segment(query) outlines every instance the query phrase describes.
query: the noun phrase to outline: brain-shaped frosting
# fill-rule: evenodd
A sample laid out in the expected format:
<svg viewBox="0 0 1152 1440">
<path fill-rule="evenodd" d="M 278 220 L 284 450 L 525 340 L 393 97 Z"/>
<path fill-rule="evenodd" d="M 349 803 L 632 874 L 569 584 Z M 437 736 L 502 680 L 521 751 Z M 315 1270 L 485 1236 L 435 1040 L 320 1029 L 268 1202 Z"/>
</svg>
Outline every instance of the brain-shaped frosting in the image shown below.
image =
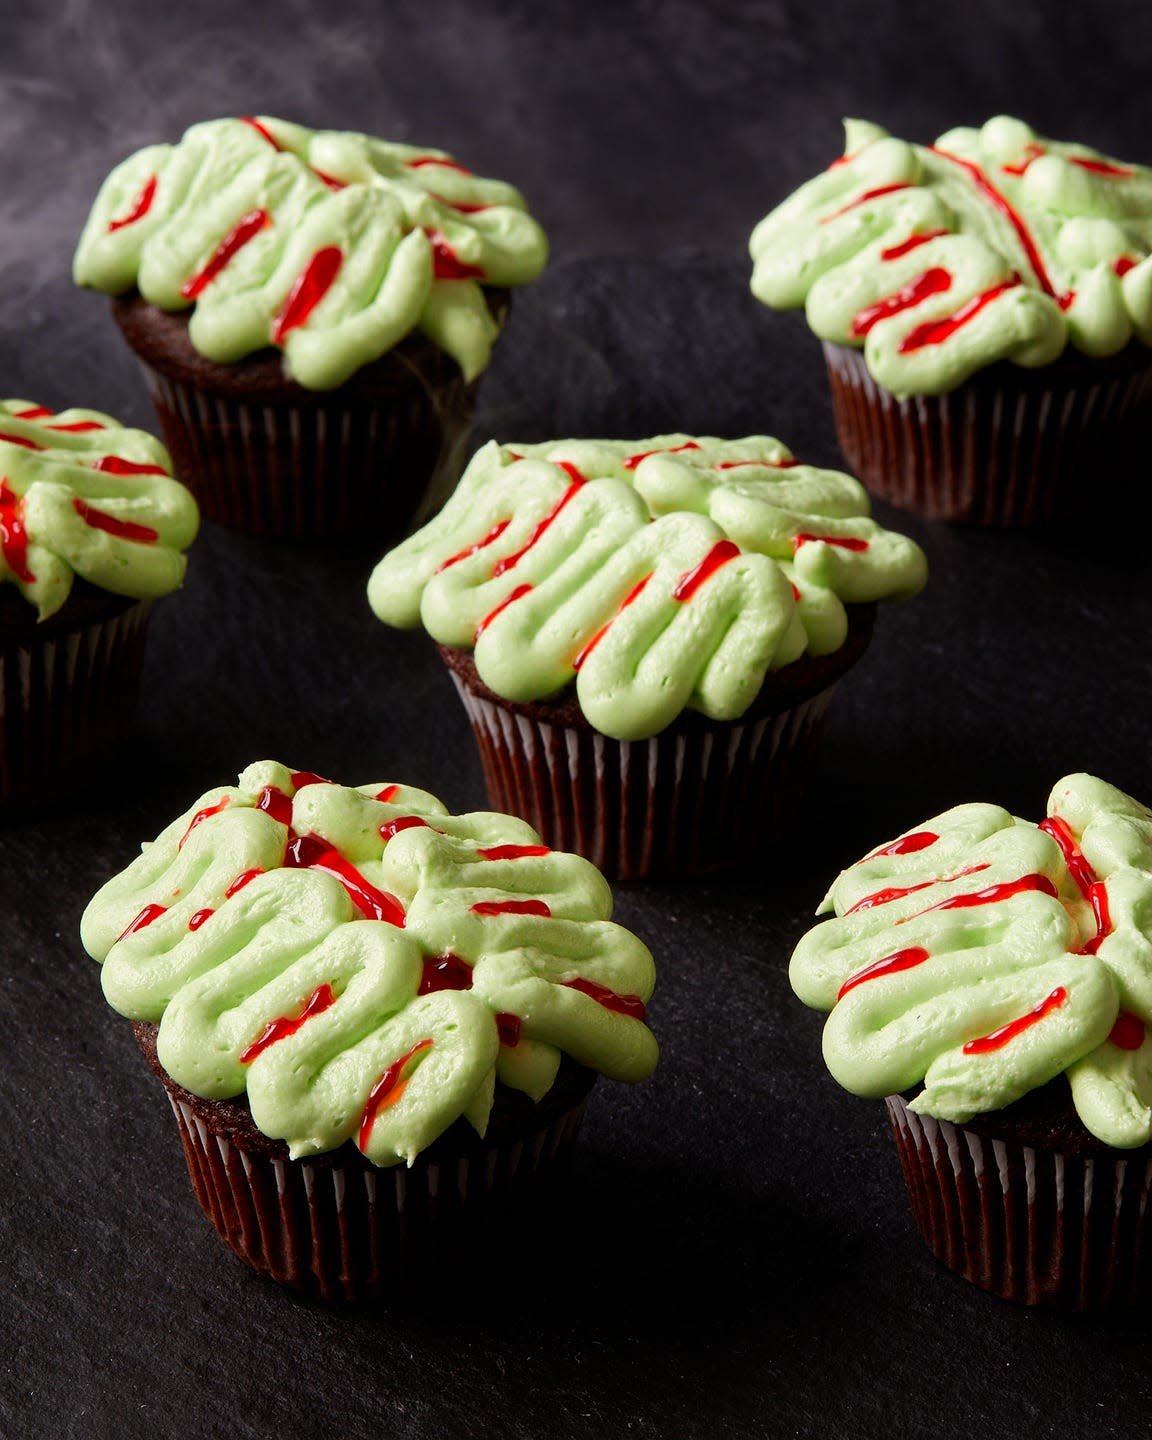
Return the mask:
<svg viewBox="0 0 1152 1440">
<path fill-rule="evenodd" d="M 1049 816 L 1037 827 L 991 804 L 962 804 L 877 850 L 839 876 L 822 907 L 838 917 L 813 929 L 798 945 L 790 965 L 793 987 L 804 1002 L 830 1013 L 824 1032 L 824 1056 L 835 1079 L 854 1093 L 880 1097 L 924 1084 L 912 1109 L 961 1124 L 976 1114 L 998 1109 L 1066 1071 L 1077 1110 L 1087 1129 L 1110 1145 L 1134 1148 L 1152 1137 L 1152 812 L 1099 779 L 1075 774 L 1056 784 L 1049 801 Z"/>
<path fill-rule="evenodd" d="M 227 364 L 270 345 L 280 347 L 292 377 L 309 388 L 332 389 L 418 327 L 456 359 L 468 379 L 484 370 L 497 330 L 481 286 L 516 286 L 535 279 L 547 259 L 547 242 L 517 191 L 503 182 L 476 176 L 446 154 L 351 133 L 315 131 L 267 116 L 205 122 L 191 127 L 178 144 L 149 146 L 124 161 L 104 181 L 73 262 L 76 281 L 117 295 L 136 286 L 145 299 L 169 312 L 194 306 L 188 335 L 209 360 Z"/>
<path fill-rule="evenodd" d="M 1110 160 L 1087 148 L 1045 140 L 1021 121 L 999 116 L 978 129 L 956 128 L 926 148 L 895 139 L 877 126 L 848 121 L 846 152 L 822 174 L 804 185 L 763 220 L 751 236 L 755 295 L 777 309 L 806 305 L 810 326 L 824 340 L 860 347 L 873 378 L 896 394 L 936 394 L 954 387 L 978 369 L 1003 359 L 1038 367 L 1057 358 L 1069 341 L 1087 355 L 1104 356 L 1120 351 L 1133 337 L 1152 345 L 1152 170 Z"/>
<path fill-rule="evenodd" d="M 445 646 L 474 647 L 477 672 L 493 691 L 513 701 L 544 699 L 572 683 L 587 720 L 604 733 L 624 740 L 653 736 L 688 706 L 716 719 L 735 719 L 748 708 L 769 672 L 803 655 L 838 650 L 848 633 L 844 603 L 915 594 L 927 578 L 923 554 L 913 542 L 869 519 L 867 492 L 850 476 L 800 464 L 780 442 L 767 436 L 731 441 L 677 434 L 640 441 L 566 441 L 535 445 L 487 446 L 477 454 L 442 514 L 381 560 L 369 584 L 369 600 L 380 619 L 403 628 L 421 623 Z"/>
<path fill-rule="evenodd" d="M 611 922 L 611 891 L 597 869 L 578 856 L 549 851 L 525 822 L 492 812 L 452 816 L 427 792 L 394 783 L 350 789 L 269 761 L 249 766 L 236 786 L 210 790 L 95 896 L 82 919 L 84 947 L 103 964 L 104 994 L 120 1014 L 159 1024 L 158 1055 L 169 1075 L 193 1093 L 212 1100 L 247 1093 L 255 1124 L 299 1155 L 332 1149 L 351 1139 L 377 1165 L 409 1161 L 462 1115 L 483 1133 L 497 1080 L 538 1100 L 550 1089 L 563 1053 L 611 1078 L 638 1082 L 654 1069 L 658 1049 L 643 1017 L 655 981 L 651 953 L 633 934 Z"/>
<path fill-rule="evenodd" d="M 142 599 L 169 593 L 181 584 L 187 563 L 182 551 L 196 538 L 199 512 L 190 493 L 172 477 L 171 460 L 165 447 L 149 433 L 125 428 L 109 416 L 91 410 L 71 409 L 58 413 L 22 400 L 0 401 L 0 582 L 12 581 L 45 619 L 64 605 L 76 575 L 111 593 Z"/>
</svg>

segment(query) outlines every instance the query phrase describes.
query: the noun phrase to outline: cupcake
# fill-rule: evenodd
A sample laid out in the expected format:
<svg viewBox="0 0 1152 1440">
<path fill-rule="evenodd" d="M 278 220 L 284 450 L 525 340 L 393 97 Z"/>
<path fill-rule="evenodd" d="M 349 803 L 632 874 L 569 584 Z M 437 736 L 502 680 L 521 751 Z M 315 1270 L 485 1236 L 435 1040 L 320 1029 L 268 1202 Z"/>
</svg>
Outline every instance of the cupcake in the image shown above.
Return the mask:
<svg viewBox="0 0 1152 1440">
<path fill-rule="evenodd" d="M 613 897 L 603 878 L 581 857 L 551 852 L 522 821 L 489 812 L 454 816 L 425 791 L 394 783 L 350 788 L 264 761 L 198 800 L 92 899 L 81 921 L 84 946 L 100 962 L 106 999 L 125 1018 L 172 1103 L 196 1197 L 226 1245 L 255 1270 L 317 1299 L 354 1300 L 392 1294 L 539 1190 L 564 1165 L 596 1075 L 637 1082 L 653 1071 L 658 1049 L 643 1018 L 654 980 L 651 954 L 635 936 L 609 920 Z"/>
<path fill-rule="evenodd" d="M 74 257 L 75 281 L 114 295 L 113 316 L 142 365 L 180 477 L 195 491 L 210 519 L 276 537 L 376 535 L 401 529 L 422 504 L 433 506 L 459 475 L 476 389 L 508 309 L 508 288 L 534 280 L 547 260 L 544 235 L 511 185 L 474 175 L 446 153 L 343 132 L 315 131 L 265 116 L 195 124 L 176 145 L 150 145 L 116 167 L 101 188 Z"/>
<path fill-rule="evenodd" d="M 58 413 L 24 400 L 0 401 L 0 809 L 54 799 L 87 779 L 127 728 L 135 700 L 151 599 L 179 588 L 187 565 L 182 552 L 195 538 L 199 517 L 192 495 L 172 477 L 169 454 L 155 438 L 93 410 L 71 409 Z"/>
<path fill-rule="evenodd" d="M 970 1281 L 1008 1300 L 1086 1310 L 1145 1300 L 1152 1284 L 1152 1236 L 1146 1211 L 1152 1163 L 1152 812 L 1105 782 L 1079 773 L 1057 783 L 1039 826 L 989 804 L 961 804 L 878 849 L 838 876 L 821 908 L 837 916 L 806 934 L 792 956 L 790 978 L 802 1001 L 827 1013 L 823 1053 L 833 1077 L 854 1094 L 885 1099 L 916 1223 L 935 1257 Z"/>
<path fill-rule="evenodd" d="M 1152 170 L 1106 158 L 1087 147 L 1049 142 L 1020 121 L 1000 116 L 975 129 L 959 127 L 925 148 L 898 140 L 876 125 L 847 121 L 845 153 L 763 219 L 752 235 L 753 291 L 766 305 L 782 309 L 805 306 L 809 325 L 824 343 L 840 445 L 850 465 L 874 494 L 935 518 L 998 527 L 1047 520 L 1063 508 L 1085 468 L 1099 474 L 1127 438 L 1146 431 L 1152 416 Z"/>
<path fill-rule="evenodd" d="M 444 512 L 381 560 L 370 580 L 369 601 L 379 618 L 397 627 L 424 625 L 439 645 L 474 726 L 492 806 L 521 814 L 555 847 L 577 850 L 618 878 L 723 868 L 758 848 L 799 792 L 833 687 L 868 644 L 877 599 L 914 595 L 926 581 L 925 559 L 916 544 L 869 519 L 867 495 L 854 478 L 802 464 L 770 436 L 733 441 L 673 435 L 638 441 L 566 441 L 510 446 L 490 443 L 475 456 Z"/>
</svg>

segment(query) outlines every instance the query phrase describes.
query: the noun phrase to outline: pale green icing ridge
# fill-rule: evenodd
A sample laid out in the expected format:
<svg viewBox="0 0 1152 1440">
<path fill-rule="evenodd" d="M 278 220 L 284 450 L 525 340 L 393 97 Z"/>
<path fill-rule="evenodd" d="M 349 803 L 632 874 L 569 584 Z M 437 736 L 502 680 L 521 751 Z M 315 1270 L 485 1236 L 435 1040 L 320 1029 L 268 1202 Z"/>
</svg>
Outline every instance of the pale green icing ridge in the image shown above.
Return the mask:
<svg viewBox="0 0 1152 1440">
<path fill-rule="evenodd" d="M 897 395 L 944 393 L 986 366 L 1005 359 L 1029 368 L 1052 363 L 1069 343 L 1089 357 L 1113 355 L 1134 339 L 1152 345 L 1152 170 L 1111 160 L 1084 146 L 1058 143 L 1040 136 L 1022 121 L 1000 115 L 981 127 L 950 130 L 930 148 L 906 143 L 865 122 L 846 122 L 845 157 L 805 184 L 761 221 L 752 234 L 753 292 L 767 305 L 783 309 L 805 306 L 810 327 L 821 339 L 862 349 L 875 380 Z M 1020 281 L 988 301 L 938 343 L 901 348 L 924 322 L 955 316 L 1016 276 Z M 862 335 L 857 320 L 878 304 L 914 291 L 923 276 L 943 270 L 951 282 L 880 318 Z M 973 165 L 1020 219 L 1039 256 L 1042 274 L 1009 216 L 962 162 Z M 908 247 L 906 242 L 928 235 L 935 237 Z"/>
<path fill-rule="evenodd" d="M 140 599 L 159 597 L 180 587 L 186 570 L 184 551 L 196 537 L 199 520 L 197 505 L 189 491 L 172 477 L 172 462 L 165 447 L 149 433 L 124 427 L 109 415 L 78 407 L 55 413 L 24 399 L 0 400 L 0 583 L 13 583 L 44 620 L 60 609 L 69 596 L 75 575 L 113 594 Z M 157 473 L 118 474 L 97 468 L 101 463 L 119 461 Z M 117 534 L 108 532 L 107 521 L 145 528 Z"/>
<path fill-rule="evenodd" d="M 1086 896 L 1055 837 L 993 805 L 961 804 L 906 833 L 937 835 L 935 842 L 902 854 L 873 853 L 838 876 L 821 908 L 836 916 L 805 934 L 792 956 L 789 979 L 803 1002 L 828 1013 L 823 1050 L 832 1076 L 853 1093 L 879 1097 L 924 1085 L 911 1108 L 956 1123 L 1008 1104 L 1065 1072 L 1079 1116 L 1092 1135 L 1117 1148 L 1134 1148 L 1152 1141 L 1152 850 L 1152 811 L 1101 780 L 1079 773 L 1056 784 L 1047 813 L 1066 825 L 1100 891 Z M 1033 889 L 963 907 L 940 909 L 941 903 L 1029 876 L 1047 877 L 1057 894 Z M 1034 1019 L 993 1048 L 965 1054 L 965 1045 L 1027 1016 Z M 867 968 L 909 950 L 927 951 L 927 960 L 860 978 Z M 1038 1017 L 1035 1011 L 1059 990 L 1065 997 Z M 1135 1027 L 1135 1049 L 1119 1042 Z"/>
<path fill-rule="evenodd" d="M 782 442 L 764 435 L 734 441 L 676 434 L 635 441 L 570 440 L 537 444 L 487 445 L 475 456 L 443 512 L 380 561 L 369 582 L 369 602 L 380 620 L 402 628 L 422 625 L 444 645 L 474 649 L 476 668 L 488 687 L 510 700 L 531 701 L 555 695 L 573 683 L 584 715 L 601 732 L 626 741 L 657 734 L 688 707 L 716 719 L 736 719 L 752 704 L 767 674 L 808 653 L 819 656 L 839 649 L 848 631 L 844 604 L 912 596 L 926 583 L 926 560 L 914 542 L 872 521 L 866 491 L 848 475 L 797 463 Z M 722 540 L 741 550 L 681 602 L 673 592 Z M 826 542 L 850 540 L 855 549 Z"/>
<path fill-rule="evenodd" d="M 135 286 L 149 302 L 171 312 L 195 305 L 188 332 L 195 347 L 212 362 L 230 363 L 272 344 L 281 344 L 288 373 L 303 386 L 319 390 L 335 388 L 418 327 L 455 359 L 468 380 L 484 370 L 498 332 L 481 287 L 519 286 L 537 278 L 547 259 L 547 239 L 512 185 L 468 173 L 444 152 L 391 143 L 355 133 L 316 131 L 271 117 L 256 117 L 259 126 L 236 118 L 194 124 L 177 144 L 147 146 L 113 169 L 99 193 L 75 253 L 75 282 L 119 295 Z M 343 258 L 334 281 L 304 322 L 278 341 L 272 332 L 294 286 L 315 254 L 337 246 Z M 184 293 L 246 217 L 262 211 L 267 221 L 240 246 L 196 297 Z M 152 202 L 138 218 L 125 223 L 153 183 Z"/>
<path fill-rule="evenodd" d="M 644 1003 L 655 985 L 651 954 L 638 938 L 611 921 L 612 893 L 598 870 L 579 856 L 556 852 L 486 859 L 481 850 L 510 845 L 542 848 L 536 832 L 519 819 L 486 811 L 454 817 L 428 792 L 383 782 L 354 789 L 306 778 L 299 786 L 283 765 L 262 761 L 243 772 L 237 785 L 208 791 L 93 898 L 81 919 L 83 945 L 103 965 L 102 984 L 110 1005 L 129 1018 L 159 1022 L 158 1055 L 171 1077 L 195 1094 L 216 1100 L 247 1092 L 254 1121 L 270 1137 L 286 1140 L 294 1156 L 328 1150 L 357 1138 L 372 1088 L 392 1065 L 428 1039 L 433 1043 L 411 1061 L 410 1080 L 398 1099 L 378 1114 L 363 1153 L 380 1166 L 410 1161 L 462 1115 L 484 1133 L 496 1079 L 539 1100 L 552 1085 L 562 1052 L 614 1079 L 635 1082 L 652 1073 L 657 1043 L 641 1018 L 614 1010 L 566 982 L 580 980 Z M 299 836 L 321 836 L 371 886 L 400 903 L 404 925 L 365 917 L 331 868 L 285 868 L 290 829 L 264 808 L 269 797 L 291 797 L 290 830 Z M 330 986 L 336 1000 L 245 1063 L 242 1053 L 279 1017 L 296 1018 L 321 986 Z M 452 955 L 467 964 L 471 987 L 419 994 L 424 959 Z M 474 904 L 541 901 L 551 914 L 477 913 Z M 500 1043 L 497 1015 L 520 1020 L 518 1043 Z M 165 907 L 151 923 L 125 934 L 148 905 Z M 381 834 L 381 828 L 413 816 L 426 823 Z M 227 898 L 239 876 L 260 872 Z"/>
</svg>

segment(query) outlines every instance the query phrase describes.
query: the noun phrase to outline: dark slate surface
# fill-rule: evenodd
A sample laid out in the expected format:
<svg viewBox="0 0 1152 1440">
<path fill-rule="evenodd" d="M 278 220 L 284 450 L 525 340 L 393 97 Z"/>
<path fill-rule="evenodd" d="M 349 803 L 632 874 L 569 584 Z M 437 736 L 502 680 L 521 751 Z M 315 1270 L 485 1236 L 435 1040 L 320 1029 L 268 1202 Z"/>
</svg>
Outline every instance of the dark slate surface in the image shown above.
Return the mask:
<svg viewBox="0 0 1152 1440">
<path fill-rule="evenodd" d="M 652 1018 L 665 1047 L 660 1073 L 644 1088 L 599 1087 L 566 1213 L 528 1254 L 506 1256 L 462 1297 L 437 1288 L 414 1313 L 331 1314 L 299 1303 L 234 1263 L 194 1207 L 166 1106 L 75 938 L 87 894 L 194 795 L 265 754 L 351 781 L 394 776 L 431 788 L 458 809 L 483 803 L 468 726 L 428 643 L 378 628 L 361 598 L 371 556 L 275 548 L 205 527 L 184 593 L 156 608 L 144 703 L 130 752 L 69 809 L 0 830 L 0 1114 L 7 1146 L 0 1196 L 0 1434 L 23 1437 L 598 1436 L 1146 1436 L 1150 1395 L 1147 1322 L 1080 1322 L 1005 1307 L 939 1270 L 914 1236 L 879 1107 L 840 1094 L 819 1062 L 819 1024 L 788 992 L 785 959 L 831 875 L 874 841 L 961 799 L 990 798 L 1035 815 L 1059 774 L 1083 767 L 1151 796 L 1147 734 L 1152 603 L 1139 535 L 975 535 L 902 521 L 928 549 L 934 578 L 921 601 L 884 612 L 872 652 L 842 686 L 806 818 L 765 842 L 744 879 L 621 891 L 618 916 L 650 940 L 662 970 Z M 816 461 L 836 458 L 817 350 L 797 319 L 767 315 L 747 296 L 743 240 L 766 205 L 836 152 L 836 115 L 862 112 L 918 137 L 1007 108 L 1125 155 L 1146 153 L 1148 16 L 1142 4 L 717 4 L 437 6 L 297 4 L 69 5 L 41 22 L 0 17 L 0 391 L 59 406 L 76 401 L 149 423 L 142 387 L 97 298 L 73 293 L 67 274 L 72 244 L 97 181 L 126 151 L 213 113 L 265 111 L 451 146 L 475 166 L 520 182 L 552 232 L 556 263 L 517 310 L 484 390 L 479 436 L 771 430 Z"/>
</svg>

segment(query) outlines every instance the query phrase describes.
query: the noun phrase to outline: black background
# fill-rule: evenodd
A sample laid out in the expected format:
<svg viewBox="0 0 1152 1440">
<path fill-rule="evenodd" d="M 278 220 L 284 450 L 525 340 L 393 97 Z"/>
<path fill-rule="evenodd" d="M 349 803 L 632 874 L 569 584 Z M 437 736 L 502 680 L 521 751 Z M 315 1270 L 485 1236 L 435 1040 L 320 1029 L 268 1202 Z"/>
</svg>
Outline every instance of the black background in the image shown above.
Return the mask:
<svg viewBox="0 0 1152 1440">
<path fill-rule="evenodd" d="M 650 1015 L 665 1049 L 660 1071 L 646 1086 L 597 1088 L 567 1210 L 529 1252 L 504 1254 L 461 1295 L 439 1285 L 411 1312 L 330 1313 L 298 1302 L 233 1261 L 194 1207 L 169 1112 L 77 943 L 78 914 L 91 891 L 198 793 L 266 755 L 346 781 L 405 779 L 466 810 L 484 801 L 466 718 L 425 637 L 386 633 L 362 598 L 372 555 L 266 546 L 206 525 L 183 593 L 156 606 L 141 713 L 130 748 L 76 803 L 30 823 L 0 822 L 0 1430 L 6 1437 L 539 1436 L 1147 1436 L 1152 1332 L 1146 1321 L 1079 1321 L 1009 1308 L 938 1269 L 913 1232 L 880 1107 L 844 1096 L 822 1070 L 818 1020 L 790 996 L 785 960 L 834 872 L 870 845 L 961 799 L 994 799 L 1036 818 L 1055 779 L 1083 767 L 1149 798 L 1150 595 L 1143 539 L 1124 504 L 1098 505 L 1100 477 L 1086 473 L 1077 524 L 1047 537 L 969 533 L 898 519 L 928 550 L 933 578 L 919 601 L 884 610 L 872 651 L 842 685 L 806 812 L 786 833 L 767 834 L 742 879 L 620 889 L 618 917 L 651 942 L 662 977 Z M 817 347 L 798 317 L 770 315 L 747 294 L 746 234 L 772 203 L 839 152 L 838 116 L 859 113 L 915 140 L 1005 110 L 1123 157 L 1151 160 L 1147 5 L 1006 3 L 548 4 L 87 4 L 11 7 L 0 16 L 0 392 L 60 408 L 78 402 L 150 426 L 143 387 L 98 298 L 71 288 L 72 247 L 101 177 L 130 150 L 215 114 L 260 112 L 447 147 L 476 169 L 517 182 L 552 235 L 553 265 L 516 308 L 483 389 L 477 438 L 770 432 L 818 463 L 837 459 Z M 1130 490 L 1148 486 L 1148 454 L 1132 456 Z"/>
</svg>

